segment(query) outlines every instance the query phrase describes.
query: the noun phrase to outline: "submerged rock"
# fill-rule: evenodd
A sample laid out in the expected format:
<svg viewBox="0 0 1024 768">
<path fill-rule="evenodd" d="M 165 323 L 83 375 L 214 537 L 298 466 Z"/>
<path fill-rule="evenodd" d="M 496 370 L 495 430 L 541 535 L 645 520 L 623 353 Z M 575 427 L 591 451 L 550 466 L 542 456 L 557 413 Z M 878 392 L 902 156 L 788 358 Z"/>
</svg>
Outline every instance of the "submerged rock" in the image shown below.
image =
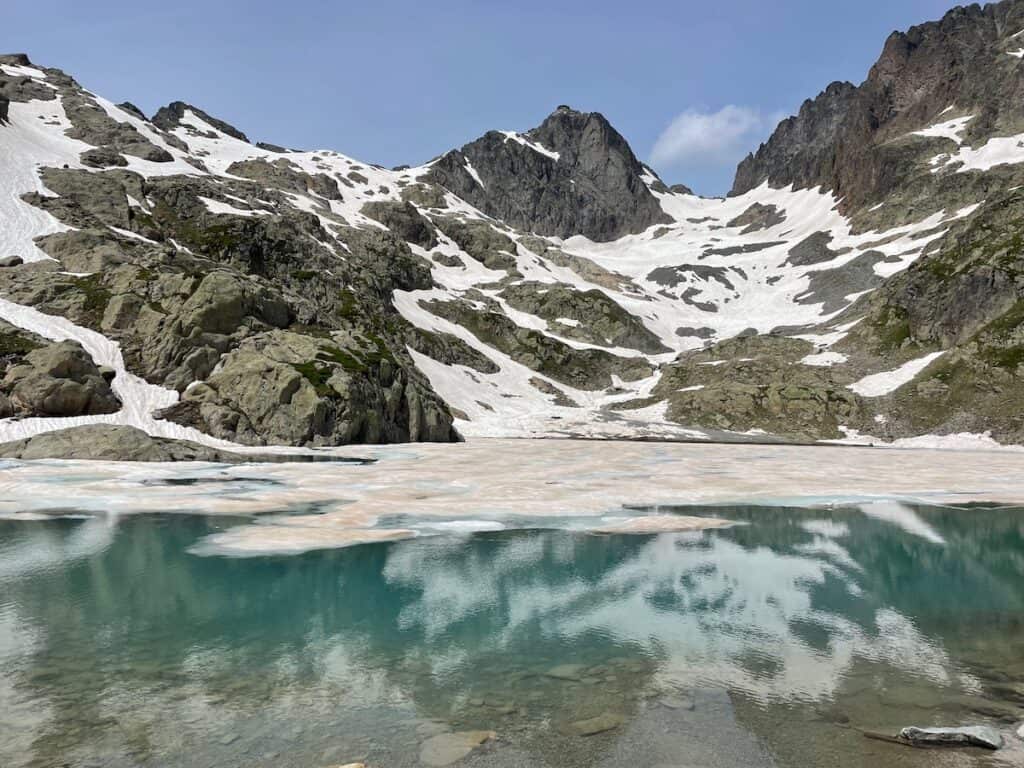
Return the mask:
<svg viewBox="0 0 1024 768">
<path fill-rule="evenodd" d="M 908 742 L 915 745 L 946 746 L 975 746 L 993 750 L 1001 749 L 1004 743 L 1003 737 L 995 729 L 985 726 L 962 726 L 958 727 L 945 727 L 929 728 L 907 727 L 901 730 L 899 737 Z"/>
<path fill-rule="evenodd" d="M 438 734 L 425 741 L 421 747 L 420 758 L 421 762 L 429 766 L 441 767 L 450 765 L 470 754 L 474 749 L 491 740 L 496 738 L 496 733 L 492 731 L 464 731 L 460 732 Z"/>
<path fill-rule="evenodd" d="M 692 698 L 684 696 L 666 696 L 658 700 L 658 704 L 668 709 L 675 710 L 684 710 L 691 711 L 695 709 L 695 704 Z"/>
<path fill-rule="evenodd" d="M 574 681 L 579 681 L 586 666 L 579 664 L 562 664 L 548 670 L 544 675 L 548 677 L 561 680 Z"/>
<path fill-rule="evenodd" d="M 605 712 L 595 717 L 570 723 L 563 727 L 565 734 L 583 737 L 595 735 L 615 729 L 624 723 L 626 719 L 624 715 L 617 713 Z"/>
</svg>

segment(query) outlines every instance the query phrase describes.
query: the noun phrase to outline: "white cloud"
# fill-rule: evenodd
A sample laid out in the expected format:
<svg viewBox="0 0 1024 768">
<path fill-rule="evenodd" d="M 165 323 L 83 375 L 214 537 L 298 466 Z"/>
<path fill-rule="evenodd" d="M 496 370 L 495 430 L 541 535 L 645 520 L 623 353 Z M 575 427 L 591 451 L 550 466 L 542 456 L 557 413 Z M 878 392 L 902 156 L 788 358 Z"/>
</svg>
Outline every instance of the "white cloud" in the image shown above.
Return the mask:
<svg viewBox="0 0 1024 768">
<path fill-rule="evenodd" d="M 732 105 L 728 105 L 713 113 L 688 110 L 677 116 L 659 136 L 650 155 L 651 165 L 664 167 L 697 166 L 705 168 L 733 164 L 748 152 L 754 150 L 759 142 L 769 135 L 783 115 L 776 113 L 767 116 L 757 109 Z"/>
</svg>

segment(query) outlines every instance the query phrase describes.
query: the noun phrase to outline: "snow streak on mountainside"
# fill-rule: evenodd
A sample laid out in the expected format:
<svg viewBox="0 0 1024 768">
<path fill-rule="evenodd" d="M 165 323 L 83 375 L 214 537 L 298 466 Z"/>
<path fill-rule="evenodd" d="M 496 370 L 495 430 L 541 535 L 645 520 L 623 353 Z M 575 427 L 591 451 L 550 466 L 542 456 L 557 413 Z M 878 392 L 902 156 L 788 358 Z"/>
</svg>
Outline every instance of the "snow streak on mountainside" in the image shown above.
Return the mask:
<svg viewBox="0 0 1024 768">
<path fill-rule="evenodd" d="M 1022 442 L 1024 279 L 1020 251 L 1024 227 L 1024 114 L 996 89 L 949 85 L 940 53 L 970 38 L 984 70 L 1010 95 L 1024 82 L 1012 39 L 1024 28 L 1024 3 L 1012 0 L 977 13 L 962 11 L 893 39 L 864 86 L 832 85 L 740 167 L 735 197 L 707 200 L 664 185 L 602 116 L 559 107 L 541 126 L 525 133 L 497 131 L 422 166 L 388 171 L 330 151 L 302 152 L 251 142 L 243 133 L 197 108 L 175 102 L 149 120 L 129 104 L 117 106 L 88 92 L 59 70 L 38 68 L 21 56 L 0 56 L 0 258 L 15 254 L 27 263 L 0 268 L 0 441 L 89 422 L 130 424 L 154 434 L 224 445 L 309 445 L 559 434 L 737 439 L 902 439 L 927 434 L 987 433 L 1004 442 Z M 855 177 L 826 158 L 842 158 L 864 102 L 878 101 L 882 80 L 894 115 L 889 132 L 871 137 L 861 162 L 898 155 L 898 174 L 879 187 L 850 186 Z M 52 341 L 76 341 L 93 362 L 67 363 L 77 348 Z"/>
</svg>

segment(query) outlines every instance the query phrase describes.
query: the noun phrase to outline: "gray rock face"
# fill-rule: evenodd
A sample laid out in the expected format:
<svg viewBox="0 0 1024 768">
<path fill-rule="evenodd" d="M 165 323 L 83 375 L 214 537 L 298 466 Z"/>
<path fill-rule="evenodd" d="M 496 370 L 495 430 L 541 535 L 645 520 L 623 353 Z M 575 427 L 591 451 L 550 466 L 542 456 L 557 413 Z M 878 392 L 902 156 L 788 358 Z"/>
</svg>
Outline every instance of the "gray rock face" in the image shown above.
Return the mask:
<svg viewBox="0 0 1024 768">
<path fill-rule="evenodd" d="M 444 234 L 469 255 L 490 269 L 499 270 L 514 271 L 517 264 L 515 256 L 517 251 L 515 243 L 507 236 L 496 230 L 495 226 L 486 221 L 465 220 L 450 216 L 435 216 L 432 221 Z"/>
<path fill-rule="evenodd" d="M 434 301 L 421 304 L 432 313 L 464 327 L 485 343 L 501 351 L 531 369 L 575 388 L 593 391 L 611 386 L 614 374 L 626 381 L 634 381 L 650 375 L 653 366 L 644 359 L 620 357 L 595 349 L 577 349 L 535 330 L 518 326 L 504 314 L 494 310 L 478 311 L 466 301 Z"/>
<path fill-rule="evenodd" d="M 383 340 L 326 340 L 288 332 L 275 332 L 249 341 L 223 358 L 217 371 L 204 382 L 188 390 L 180 402 L 160 413 L 160 417 L 199 429 L 220 438 L 251 445 L 273 444 L 312 445 L 422 441 L 450 441 L 455 439 L 447 409 L 411 372 L 401 366 Z"/>
<path fill-rule="evenodd" d="M 0 257 L 0 267 L 14 267 L 23 264 L 23 259 L 17 255 L 10 255 L 8 256 Z"/>
<path fill-rule="evenodd" d="M 368 217 L 381 222 L 404 240 L 429 250 L 437 245 L 437 240 L 433 229 L 430 224 L 417 210 L 410 202 L 402 202 L 374 201 L 364 205 L 361 212 Z"/>
<path fill-rule="evenodd" d="M 830 261 L 839 256 L 842 252 L 830 250 L 829 245 L 833 237 L 828 232 L 815 232 L 790 249 L 789 254 L 785 264 L 793 266 L 808 266 Z"/>
<path fill-rule="evenodd" d="M 6 97 L 0 94 L 0 123 L 5 124 L 9 122 L 9 110 L 10 100 Z"/>
<path fill-rule="evenodd" d="M 813 186 L 831 180 L 834 167 L 834 145 L 857 93 L 856 86 L 847 82 L 834 82 L 814 99 L 805 101 L 797 115 L 783 120 L 766 143 L 742 161 L 738 167 L 731 194 L 738 195 L 755 188 L 766 181 L 777 187 L 792 183 L 799 187 Z"/>
<path fill-rule="evenodd" d="M 199 461 L 223 463 L 236 463 L 246 461 L 246 457 L 194 443 L 153 437 L 134 427 L 111 425 L 86 425 L 42 434 L 26 439 L 0 444 L 0 458 L 26 460 L 52 459 L 163 462 L 182 461 Z"/>
<path fill-rule="evenodd" d="M 640 177 L 646 172 L 624 139 L 602 115 L 560 107 L 538 127 L 522 135 L 523 142 L 495 130 L 436 161 L 428 177 L 481 210 L 517 228 L 545 235 L 568 237 L 579 233 L 597 241 L 609 241 L 627 234 L 640 232 L 652 225 L 671 221 Z"/>
<path fill-rule="evenodd" d="M 122 167 L 127 166 L 127 161 L 117 150 L 112 147 L 98 147 L 93 149 L 83 152 L 81 156 L 81 162 L 85 165 L 98 168 L 111 167 L 111 166 Z"/>
<path fill-rule="evenodd" d="M 201 109 L 180 101 L 175 101 L 159 109 L 152 118 L 151 122 L 158 127 L 166 131 L 170 131 L 180 126 L 186 111 L 191 111 L 198 117 L 221 132 L 240 140 L 248 142 L 248 137 L 243 133 L 229 124 L 210 115 Z"/>
<path fill-rule="evenodd" d="M 697 425 L 708 429 L 738 432 L 760 429 L 798 441 L 840 438 L 839 426 L 859 422 L 864 406 L 860 398 L 845 387 L 849 380 L 829 369 L 795 364 L 797 360 L 813 351 L 813 345 L 806 341 L 778 336 L 739 336 L 704 350 L 684 353 L 674 362 L 663 367 L 663 377 L 654 389 L 654 396 L 668 400 L 667 418 L 680 424 Z"/>
<path fill-rule="evenodd" d="M 731 194 L 741 194 L 767 181 L 775 188 L 792 184 L 799 188 L 821 186 L 833 190 L 850 210 L 880 199 L 906 182 L 909 174 L 914 173 L 923 154 L 937 155 L 936 146 L 950 146 L 949 140 L 901 140 L 912 131 L 933 123 L 951 105 L 955 105 L 955 114 L 975 114 L 963 135 L 972 144 L 994 135 L 1019 133 L 1024 116 L 1024 71 L 1016 58 L 1006 54 L 1016 43 L 1009 38 L 1024 27 L 1024 1 L 1007 0 L 982 6 L 976 4 L 952 9 L 942 19 L 892 34 L 863 84 L 834 83 L 815 99 L 805 102 L 797 116 L 784 120 L 765 144 L 740 164 Z"/>
<path fill-rule="evenodd" d="M 108 379 L 83 349 L 75 342 L 66 341 L 47 345 L 28 352 L 21 362 L 9 368 L 0 383 L 0 390 L 7 396 L 13 414 L 27 416 L 73 416 L 110 413 L 120 410 L 120 402 L 111 389 Z"/>
<path fill-rule="evenodd" d="M 580 291 L 566 285 L 549 283 L 519 282 L 504 289 L 501 295 L 513 308 L 544 318 L 560 336 L 598 345 L 630 348 L 653 354 L 669 351 L 644 324 L 599 290 Z M 575 322 L 563 323 L 562 319 Z"/>
<path fill-rule="evenodd" d="M 946 728 L 925 728 L 911 727 L 903 728 L 900 733 L 900 738 L 913 744 L 933 746 L 949 746 L 953 747 L 974 746 L 994 750 L 1001 749 L 1004 743 L 1003 737 L 995 729 L 985 726 L 961 726 Z"/>
<path fill-rule="evenodd" d="M 273 162 L 260 159 L 235 162 L 227 169 L 230 174 L 243 177 L 275 188 L 293 191 L 302 194 L 314 194 L 329 200 L 341 200 L 341 194 L 336 181 L 325 174 L 306 174 L 287 159 L 282 158 Z"/>
<path fill-rule="evenodd" d="M 785 216 L 775 205 L 766 205 L 759 203 L 754 203 L 738 216 L 727 223 L 728 227 L 742 227 L 741 234 L 747 234 L 774 226 L 785 221 Z"/>
</svg>

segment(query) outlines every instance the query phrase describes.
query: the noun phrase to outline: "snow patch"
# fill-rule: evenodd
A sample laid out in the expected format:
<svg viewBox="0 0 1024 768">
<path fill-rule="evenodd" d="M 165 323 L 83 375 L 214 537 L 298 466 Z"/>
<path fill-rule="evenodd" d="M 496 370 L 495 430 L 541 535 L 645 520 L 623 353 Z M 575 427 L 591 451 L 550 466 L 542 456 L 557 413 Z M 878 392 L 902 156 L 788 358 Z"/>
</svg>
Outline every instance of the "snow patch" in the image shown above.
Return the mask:
<svg viewBox="0 0 1024 768">
<path fill-rule="evenodd" d="M 560 159 L 560 153 L 549 149 L 538 143 L 530 140 L 518 133 L 513 131 L 500 131 L 505 137 L 506 144 L 510 140 L 514 141 L 556 161 Z"/>
<path fill-rule="evenodd" d="M 960 134 L 966 129 L 968 123 L 975 119 L 975 115 L 969 115 L 934 124 L 924 129 L 912 132 L 911 135 L 936 138 L 946 138 L 955 142 L 959 145 L 962 141 Z"/>
<path fill-rule="evenodd" d="M 232 215 L 248 217 L 273 215 L 273 212 L 260 209 L 241 209 L 224 202 L 215 200 L 201 196 L 197 197 L 206 207 L 212 213 L 217 214 Z"/>
<path fill-rule="evenodd" d="M 848 358 L 845 354 L 831 351 L 825 351 L 814 354 L 808 355 L 800 360 L 802 364 L 819 367 L 829 367 L 846 362 Z"/>
<path fill-rule="evenodd" d="M 907 362 L 895 369 L 867 376 L 847 387 L 851 390 L 864 397 L 877 397 L 890 394 L 911 381 L 929 365 L 945 353 L 941 350 Z"/>
</svg>

